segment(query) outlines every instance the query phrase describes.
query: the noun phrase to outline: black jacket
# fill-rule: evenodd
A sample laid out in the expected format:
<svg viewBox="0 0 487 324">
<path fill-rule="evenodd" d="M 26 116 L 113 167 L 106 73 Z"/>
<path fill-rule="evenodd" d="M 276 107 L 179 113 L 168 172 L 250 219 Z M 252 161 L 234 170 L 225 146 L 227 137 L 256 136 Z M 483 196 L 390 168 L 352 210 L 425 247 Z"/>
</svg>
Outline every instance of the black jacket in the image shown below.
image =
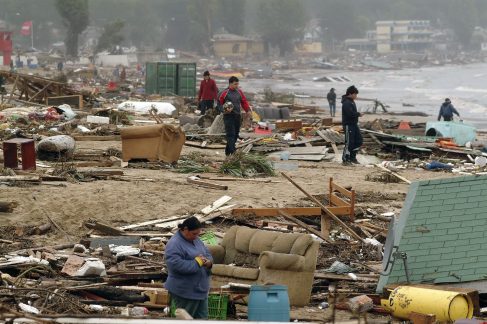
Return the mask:
<svg viewBox="0 0 487 324">
<path fill-rule="evenodd" d="M 336 103 L 336 93 L 331 91 L 329 93 L 328 91 L 327 98 L 328 102 L 333 103 L 333 104 Z"/>
<path fill-rule="evenodd" d="M 355 103 L 352 99 L 344 95 L 343 97 L 342 95 L 342 124 L 345 125 L 357 125 L 360 114 L 357 110 Z"/>
</svg>

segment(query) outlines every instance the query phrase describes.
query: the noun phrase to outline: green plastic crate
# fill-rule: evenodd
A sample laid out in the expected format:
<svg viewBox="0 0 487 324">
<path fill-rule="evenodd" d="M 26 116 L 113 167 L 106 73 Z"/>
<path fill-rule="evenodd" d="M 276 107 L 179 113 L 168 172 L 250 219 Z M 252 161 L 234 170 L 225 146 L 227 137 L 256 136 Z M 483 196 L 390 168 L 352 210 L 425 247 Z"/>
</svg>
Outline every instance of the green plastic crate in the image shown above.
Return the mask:
<svg viewBox="0 0 487 324">
<path fill-rule="evenodd" d="M 200 240 L 209 245 L 218 245 L 218 240 L 214 233 L 212 232 L 207 232 L 199 236 Z"/>
<path fill-rule="evenodd" d="M 210 294 L 208 297 L 208 319 L 222 320 L 226 320 L 227 316 L 227 310 L 229 298 L 229 295 L 223 294 Z"/>
<path fill-rule="evenodd" d="M 229 295 L 223 294 L 209 294 L 208 299 L 208 319 L 226 320 L 227 316 L 228 303 L 229 299 Z M 170 317 L 176 317 L 175 313 L 176 309 L 176 306 L 173 300 L 171 298 L 170 307 Z"/>
</svg>

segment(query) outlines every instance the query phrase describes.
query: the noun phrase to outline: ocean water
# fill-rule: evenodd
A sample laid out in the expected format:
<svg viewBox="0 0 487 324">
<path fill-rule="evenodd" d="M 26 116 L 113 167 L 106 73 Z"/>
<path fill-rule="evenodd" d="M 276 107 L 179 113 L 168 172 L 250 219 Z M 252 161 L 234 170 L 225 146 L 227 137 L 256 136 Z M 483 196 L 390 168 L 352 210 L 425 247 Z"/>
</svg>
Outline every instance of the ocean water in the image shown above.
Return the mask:
<svg viewBox="0 0 487 324">
<path fill-rule="evenodd" d="M 277 92 L 289 92 L 319 97 L 324 97 L 331 87 L 335 88 L 338 96 L 344 94 L 347 87 L 353 84 L 360 90 L 359 97 L 377 99 L 386 104 L 391 112 L 417 111 L 426 113 L 431 116 L 431 120 L 436 120 L 439 109 L 445 98 L 450 98 L 464 121 L 472 124 L 480 130 L 487 130 L 487 63 L 467 65 L 456 65 L 387 71 L 362 72 L 344 71 L 334 71 L 317 69 L 313 70 L 284 71 L 297 79 L 292 81 L 286 80 L 250 79 L 241 81 L 242 88 L 251 91 L 261 91 L 264 87 L 268 87 Z M 351 80 L 350 82 L 314 82 L 312 78 L 319 78 L 325 76 L 344 76 Z M 359 110 L 370 110 L 371 103 L 358 101 Z M 325 100 L 315 99 L 314 102 L 324 109 L 328 108 Z M 341 105 L 337 105 L 337 111 Z"/>
</svg>

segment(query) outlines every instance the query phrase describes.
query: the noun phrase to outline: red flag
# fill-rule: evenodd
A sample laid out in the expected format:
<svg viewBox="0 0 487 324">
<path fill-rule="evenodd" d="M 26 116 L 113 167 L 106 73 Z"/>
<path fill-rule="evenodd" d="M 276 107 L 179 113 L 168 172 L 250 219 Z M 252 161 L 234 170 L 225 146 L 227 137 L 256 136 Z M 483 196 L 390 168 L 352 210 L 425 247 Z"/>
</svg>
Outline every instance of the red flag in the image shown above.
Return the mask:
<svg viewBox="0 0 487 324">
<path fill-rule="evenodd" d="M 22 24 L 22 25 L 20 33 L 25 36 L 31 35 L 32 29 L 32 21 L 27 21 Z"/>
</svg>

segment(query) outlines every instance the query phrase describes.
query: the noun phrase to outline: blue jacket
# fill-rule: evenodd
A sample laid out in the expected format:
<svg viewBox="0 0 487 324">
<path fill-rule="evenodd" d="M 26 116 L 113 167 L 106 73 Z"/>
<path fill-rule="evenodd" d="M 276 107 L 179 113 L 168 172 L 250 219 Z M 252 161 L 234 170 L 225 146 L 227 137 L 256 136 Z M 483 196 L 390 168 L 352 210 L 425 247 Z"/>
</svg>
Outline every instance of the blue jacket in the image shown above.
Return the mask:
<svg viewBox="0 0 487 324">
<path fill-rule="evenodd" d="M 213 262 L 212 256 L 208 249 L 199 238 L 191 242 L 186 240 L 179 230 L 169 241 L 166 246 L 165 255 L 165 259 L 168 270 L 168 277 L 165 283 L 165 288 L 171 293 L 183 298 L 195 300 L 203 300 L 207 298 L 209 290 L 211 270 L 199 266 L 195 259 L 198 255 L 202 255 L 209 259 Z"/>
<path fill-rule="evenodd" d="M 451 103 L 447 102 L 444 102 L 440 108 L 440 111 L 438 117 L 438 121 L 440 121 L 441 117 L 446 118 L 444 117 L 449 117 L 449 118 L 453 117 L 453 114 L 455 114 L 458 116 L 460 116 L 458 112 Z"/>
</svg>

